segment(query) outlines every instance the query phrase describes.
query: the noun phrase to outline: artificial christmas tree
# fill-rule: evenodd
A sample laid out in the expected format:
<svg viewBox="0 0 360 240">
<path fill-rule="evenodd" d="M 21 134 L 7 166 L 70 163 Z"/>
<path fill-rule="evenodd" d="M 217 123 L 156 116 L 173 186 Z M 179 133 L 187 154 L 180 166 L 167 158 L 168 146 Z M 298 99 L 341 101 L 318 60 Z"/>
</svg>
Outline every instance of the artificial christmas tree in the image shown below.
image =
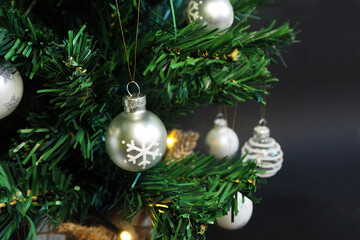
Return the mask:
<svg viewBox="0 0 360 240">
<path fill-rule="evenodd" d="M 205 239 L 207 225 L 237 206 L 236 195 L 240 192 L 256 202 L 256 198 L 251 194 L 257 189 L 256 163 L 252 161 L 243 162 L 239 156 L 234 156 L 226 161 L 213 163 L 214 157 L 195 153 L 182 157 L 177 161 L 163 159 L 151 168 L 140 173 L 126 171 L 116 166 L 110 159 L 105 147 L 105 137 L 110 123 L 123 109 L 120 103 L 123 96 L 128 95 L 126 85 L 135 80 L 147 98 L 147 109 L 157 115 L 169 130 L 174 119 L 191 113 L 198 107 L 211 104 L 233 106 L 236 102 L 252 99 L 262 102 L 261 93 L 268 94 L 267 89 L 276 79 L 267 68 L 284 47 L 295 41 L 295 35 L 288 23 L 278 26 L 273 23 L 269 27 L 258 30 L 249 30 L 248 18 L 264 0 L 231 1 L 235 19 L 231 28 L 220 33 L 218 29 L 210 30 L 200 21 L 186 22 L 186 7 L 189 1 L 140 1 L 109 1 L 105 0 L 81 1 L 60 0 L 56 1 L 9 1 L 1 2 L 0 15 L 0 61 L 10 63 L 17 68 L 24 80 L 24 94 L 22 102 L 12 114 L 1 120 L 0 128 L 2 139 L 0 161 L 0 237 L 4 239 L 36 236 L 36 225 L 45 220 L 54 224 L 54 228 L 61 229 L 74 223 L 105 228 L 117 236 L 126 235 L 126 225 L 116 223 L 125 220 L 136 226 L 134 217 L 143 212 L 150 218 L 153 226 L 151 238 L 172 239 Z"/>
</svg>

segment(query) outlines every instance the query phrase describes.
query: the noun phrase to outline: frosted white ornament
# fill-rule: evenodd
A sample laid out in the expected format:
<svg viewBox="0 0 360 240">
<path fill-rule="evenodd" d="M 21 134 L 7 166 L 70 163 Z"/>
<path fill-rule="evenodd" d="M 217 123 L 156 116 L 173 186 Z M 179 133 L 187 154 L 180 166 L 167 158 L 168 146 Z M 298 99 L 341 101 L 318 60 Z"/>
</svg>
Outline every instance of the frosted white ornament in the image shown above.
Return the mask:
<svg viewBox="0 0 360 240">
<path fill-rule="evenodd" d="M 280 146 L 274 139 L 270 137 L 270 129 L 266 126 L 266 122 L 263 118 L 259 123 L 259 125 L 254 128 L 254 134 L 243 146 L 241 151 L 243 156 L 248 153 L 243 161 L 252 160 L 256 161 L 259 166 L 258 170 L 264 170 L 267 172 L 261 173 L 257 173 L 257 176 L 264 178 L 271 177 L 273 176 L 281 169 L 283 161 L 283 153 Z"/>
<path fill-rule="evenodd" d="M 145 109 L 146 103 L 146 98 L 143 94 L 136 96 L 125 96 L 123 99 L 124 111 L 115 117 L 109 125 L 106 135 L 105 143 L 107 152 L 114 163 L 124 170 L 135 172 L 147 170 L 155 165 L 160 161 L 166 151 L 167 143 L 167 133 L 164 125 L 160 119 L 153 113 Z"/>
<path fill-rule="evenodd" d="M 197 19 L 205 25 L 207 25 L 208 32 L 218 28 L 221 31 L 225 30 L 231 27 L 234 19 L 234 15 L 233 8 L 231 4 L 228 0 L 190 0 L 188 4 L 186 13 L 188 22 L 190 23 Z"/>
<path fill-rule="evenodd" d="M 19 73 L 16 68 L 12 67 L 8 62 L 4 64 L 0 65 L 0 119 L 4 118 L 13 112 L 19 104 L 23 94 L 23 82 L 21 77 Z"/>
<path fill-rule="evenodd" d="M 222 159 L 225 157 L 230 157 L 234 155 L 238 151 L 239 145 L 239 140 L 237 135 L 231 128 L 227 127 L 227 121 L 224 119 L 222 114 L 218 114 L 218 115 L 214 122 L 215 124 L 214 128 L 212 128 L 206 136 L 205 143 L 207 149 L 210 154 L 214 154 L 216 159 Z"/>
<path fill-rule="evenodd" d="M 251 218 L 253 210 L 253 202 L 249 199 L 246 197 L 244 197 L 244 202 L 242 202 L 242 194 L 238 192 L 238 197 L 237 195 L 238 201 L 238 213 L 234 218 L 234 222 L 231 221 L 231 210 L 225 215 L 222 217 L 217 219 L 218 223 L 219 226 L 225 229 L 230 230 L 234 230 L 239 229 L 245 226 Z"/>
</svg>

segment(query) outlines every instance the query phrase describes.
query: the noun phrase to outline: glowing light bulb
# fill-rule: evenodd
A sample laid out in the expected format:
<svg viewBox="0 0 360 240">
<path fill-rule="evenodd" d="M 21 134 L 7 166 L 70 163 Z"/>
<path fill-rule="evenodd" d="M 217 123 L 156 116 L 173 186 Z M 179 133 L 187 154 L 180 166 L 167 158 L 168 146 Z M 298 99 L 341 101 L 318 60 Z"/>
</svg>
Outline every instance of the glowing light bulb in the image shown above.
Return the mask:
<svg viewBox="0 0 360 240">
<path fill-rule="evenodd" d="M 167 138 L 167 147 L 170 149 L 174 147 L 174 146 L 177 141 L 177 130 L 172 130 L 169 134 Z"/>
<path fill-rule="evenodd" d="M 169 138 L 168 136 L 167 141 L 167 146 L 168 148 L 172 148 L 173 147 L 175 143 L 175 139 L 173 138 Z"/>
<path fill-rule="evenodd" d="M 120 240 L 131 240 L 131 238 L 132 238 L 130 233 L 128 231 L 124 231 L 120 233 Z"/>
</svg>

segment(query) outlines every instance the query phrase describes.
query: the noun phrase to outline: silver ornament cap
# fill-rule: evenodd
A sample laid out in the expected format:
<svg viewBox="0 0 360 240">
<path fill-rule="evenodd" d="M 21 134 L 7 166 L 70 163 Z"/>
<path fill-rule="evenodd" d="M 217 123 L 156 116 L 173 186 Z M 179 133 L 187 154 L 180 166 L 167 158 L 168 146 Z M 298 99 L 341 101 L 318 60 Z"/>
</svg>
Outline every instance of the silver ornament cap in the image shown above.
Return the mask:
<svg viewBox="0 0 360 240">
<path fill-rule="evenodd" d="M 234 13 L 233 8 L 229 0 L 190 0 L 187 9 L 186 13 L 189 24 L 197 19 L 204 25 L 208 25 L 207 30 L 211 31 L 215 29 L 219 29 L 219 31 L 224 31 L 231 27 L 233 23 L 234 17 Z"/>
<path fill-rule="evenodd" d="M 253 133 L 255 138 L 260 139 L 266 139 L 270 137 L 270 129 L 266 126 L 256 126 L 254 129 Z"/>
<path fill-rule="evenodd" d="M 232 129 L 228 127 L 226 119 L 224 119 L 222 114 L 218 114 L 218 115 L 214 122 L 214 128 L 211 129 L 206 136 L 205 143 L 207 149 L 210 154 L 214 154 L 216 159 L 222 159 L 226 157 L 230 157 L 234 155 L 238 151 L 239 145 L 239 140 L 237 135 Z"/>
<path fill-rule="evenodd" d="M 138 111 L 145 110 L 146 104 L 146 96 L 144 95 L 140 95 L 136 97 L 127 95 L 123 97 L 123 103 L 124 111 L 129 113 L 132 112 L 134 112 L 133 113 Z"/>
<path fill-rule="evenodd" d="M 283 161 L 283 153 L 280 146 L 274 139 L 270 137 L 270 129 L 266 125 L 266 121 L 262 119 L 259 123 L 259 125 L 254 128 L 254 134 L 244 145 L 241 150 L 243 156 L 247 154 L 244 161 L 253 160 L 251 161 L 256 161 L 259 166 L 258 170 L 266 170 L 262 173 L 257 173 L 257 176 L 264 178 L 272 177 L 281 169 Z"/>
<path fill-rule="evenodd" d="M 0 65 L 0 120 L 11 114 L 16 108 L 19 104 L 23 94 L 23 82 L 21 76 L 16 68 L 11 66 L 8 62 Z"/>
<path fill-rule="evenodd" d="M 146 170 L 156 165 L 161 159 L 166 151 L 167 135 L 166 128 L 160 119 L 153 113 L 147 110 L 146 109 L 146 96 L 140 94 L 137 96 L 124 96 L 123 101 L 124 111 L 115 117 L 110 124 L 106 134 L 105 143 L 107 152 L 112 161 L 122 169 L 133 172 L 137 172 Z"/>
</svg>

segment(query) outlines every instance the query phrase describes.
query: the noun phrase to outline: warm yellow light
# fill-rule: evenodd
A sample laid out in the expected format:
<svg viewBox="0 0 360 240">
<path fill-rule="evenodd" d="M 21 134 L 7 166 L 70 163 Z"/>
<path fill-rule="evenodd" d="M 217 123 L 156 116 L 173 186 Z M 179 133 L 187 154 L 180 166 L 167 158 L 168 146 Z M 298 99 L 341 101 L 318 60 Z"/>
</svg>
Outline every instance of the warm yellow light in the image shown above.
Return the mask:
<svg viewBox="0 0 360 240">
<path fill-rule="evenodd" d="M 169 149 L 173 148 L 177 140 L 177 130 L 172 130 L 169 134 L 167 138 L 167 146 Z"/>
<path fill-rule="evenodd" d="M 120 233 L 120 240 L 131 240 L 131 235 L 128 231 L 124 231 Z"/>
<path fill-rule="evenodd" d="M 175 139 L 173 138 L 169 138 L 168 136 L 167 141 L 167 146 L 168 148 L 172 148 L 173 147 L 175 143 Z"/>
</svg>

